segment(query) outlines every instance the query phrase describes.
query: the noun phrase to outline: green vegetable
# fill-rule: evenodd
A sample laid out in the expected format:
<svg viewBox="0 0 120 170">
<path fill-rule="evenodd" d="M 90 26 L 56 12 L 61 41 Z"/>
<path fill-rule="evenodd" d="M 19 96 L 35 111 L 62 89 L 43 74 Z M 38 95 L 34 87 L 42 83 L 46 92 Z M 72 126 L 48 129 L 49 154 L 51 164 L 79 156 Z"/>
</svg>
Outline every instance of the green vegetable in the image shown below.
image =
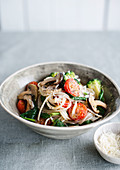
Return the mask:
<svg viewBox="0 0 120 170">
<path fill-rule="evenodd" d="M 24 117 L 20 116 L 23 118 L 30 121 L 35 122 L 37 121 L 34 119 Z"/>
<path fill-rule="evenodd" d="M 99 106 L 97 106 L 97 108 L 100 112 L 98 113 L 103 116 L 104 116 L 106 111 L 103 107 Z"/>
<path fill-rule="evenodd" d="M 88 95 L 85 91 L 84 94 L 84 95 Z"/>
<path fill-rule="evenodd" d="M 100 100 L 104 102 L 104 98 L 103 94 L 104 96 L 104 91 L 102 87 L 101 90 L 99 97 L 99 101 Z"/>
<path fill-rule="evenodd" d="M 80 85 L 81 84 L 78 79 L 74 79 L 76 78 L 73 79 Z"/>
<path fill-rule="evenodd" d="M 43 103 L 46 97 L 41 95 L 41 100 Z"/>
<path fill-rule="evenodd" d="M 101 81 L 97 79 L 93 79 L 91 80 L 87 83 L 87 87 L 93 90 L 94 90 L 95 94 L 95 98 L 98 99 L 101 91 L 102 85 L 101 86 Z"/>
<path fill-rule="evenodd" d="M 52 77 L 55 77 L 59 72 L 53 72 L 49 75 Z"/>
<path fill-rule="evenodd" d="M 49 115 L 51 116 L 56 116 L 61 114 L 58 112 L 54 112 Z"/>
<path fill-rule="evenodd" d="M 39 109 L 35 106 L 34 108 L 26 112 L 21 114 L 20 117 L 24 118 L 24 119 L 28 118 L 32 119 L 36 119 L 38 114 Z"/>
<path fill-rule="evenodd" d="M 47 113 L 41 113 L 40 117 L 45 119 L 50 118 L 50 115 Z"/>
<path fill-rule="evenodd" d="M 84 125 L 92 123 L 92 120 L 87 120 L 83 122 L 82 125 Z"/>
<path fill-rule="evenodd" d="M 58 112 L 54 112 L 50 114 L 46 113 L 41 113 L 41 118 L 42 118 L 46 119 L 51 117 L 54 116 L 60 115 L 60 113 Z"/>
<path fill-rule="evenodd" d="M 75 96 L 71 97 L 71 99 L 76 100 L 81 100 L 86 101 L 86 97 L 73 97 Z"/>
<path fill-rule="evenodd" d="M 58 119 L 54 119 L 56 120 L 53 120 L 53 126 L 64 127 L 65 126 L 63 122 Z"/>
<path fill-rule="evenodd" d="M 73 71 L 69 71 L 65 73 L 64 76 L 64 81 L 65 81 L 70 78 L 75 78 L 75 73 Z"/>
</svg>

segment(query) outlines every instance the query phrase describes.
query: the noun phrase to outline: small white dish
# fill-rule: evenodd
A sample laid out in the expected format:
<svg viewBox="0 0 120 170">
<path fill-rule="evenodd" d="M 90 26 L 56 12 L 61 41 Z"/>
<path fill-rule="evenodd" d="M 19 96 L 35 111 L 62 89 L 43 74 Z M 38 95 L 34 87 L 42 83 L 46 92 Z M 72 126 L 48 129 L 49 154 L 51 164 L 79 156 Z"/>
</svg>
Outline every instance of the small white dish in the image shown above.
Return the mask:
<svg viewBox="0 0 120 170">
<path fill-rule="evenodd" d="M 97 129 L 94 135 L 94 143 L 97 150 L 102 157 L 109 162 L 116 164 L 120 164 L 120 158 L 116 157 L 113 157 L 103 152 L 100 147 L 98 143 L 98 139 L 103 133 L 111 131 L 112 132 L 116 134 L 120 134 L 120 122 L 111 122 L 113 123 L 108 123 L 101 126 Z"/>
</svg>

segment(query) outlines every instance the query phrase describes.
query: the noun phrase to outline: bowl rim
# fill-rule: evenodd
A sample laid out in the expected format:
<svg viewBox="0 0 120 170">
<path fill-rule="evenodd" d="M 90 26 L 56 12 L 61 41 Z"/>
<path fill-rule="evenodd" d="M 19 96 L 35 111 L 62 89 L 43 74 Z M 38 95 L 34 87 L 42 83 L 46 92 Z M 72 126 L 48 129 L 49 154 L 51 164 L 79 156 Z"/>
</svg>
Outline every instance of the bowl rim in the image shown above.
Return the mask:
<svg viewBox="0 0 120 170">
<path fill-rule="evenodd" d="M 112 157 L 112 156 L 107 154 L 101 150 L 101 149 L 97 143 L 97 139 L 98 139 L 97 135 L 98 131 L 100 131 L 106 127 L 107 126 L 119 124 L 120 126 L 120 122 L 108 122 L 110 123 L 106 123 L 101 126 L 98 128 L 97 129 L 94 134 L 93 140 L 94 138 L 94 144 L 96 148 L 98 151 L 98 152 L 102 152 L 101 153 L 109 158 L 114 161 L 115 160 L 120 161 L 120 158 L 116 157 Z M 103 157 L 102 154 L 101 156 Z M 111 160 L 110 162 L 112 162 Z M 102 132 L 101 133 L 102 135 Z"/>
<path fill-rule="evenodd" d="M 6 78 L 1 84 L 0 87 L 0 103 L 1 105 L 4 109 L 5 110 L 11 115 L 18 120 L 29 126 L 35 127 L 36 128 L 40 128 L 54 130 L 63 131 L 65 130 L 70 131 L 86 129 L 92 128 L 101 124 L 106 123 L 104 122 L 108 121 L 114 117 L 118 114 L 120 110 L 120 105 L 118 108 L 113 114 L 106 118 L 100 121 L 94 122 L 90 124 L 82 126 L 67 127 L 63 127 L 47 126 L 43 125 L 32 122 L 29 121 L 24 119 L 12 112 L 8 109 L 6 107 L 2 101 L 1 98 L 2 97 L 1 90 L 4 85 L 9 79 L 17 74 L 26 70 L 30 68 L 33 68 L 41 65 L 58 64 L 67 64 L 76 65 L 92 69 L 102 74 L 110 80 L 117 90 L 117 91 L 120 97 L 120 89 L 118 85 L 113 81 L 115 80 L 111 80 L 113 79 L 105 73 L 101 71 L 98 69 L 94 68 L 94 67 L 79 63 L 74 62 L 62 61 L 55 61 L 53 62 L 44 62 L 31 65 L 28 66 L 21 69 L 20 69 Z"/>
</svg>

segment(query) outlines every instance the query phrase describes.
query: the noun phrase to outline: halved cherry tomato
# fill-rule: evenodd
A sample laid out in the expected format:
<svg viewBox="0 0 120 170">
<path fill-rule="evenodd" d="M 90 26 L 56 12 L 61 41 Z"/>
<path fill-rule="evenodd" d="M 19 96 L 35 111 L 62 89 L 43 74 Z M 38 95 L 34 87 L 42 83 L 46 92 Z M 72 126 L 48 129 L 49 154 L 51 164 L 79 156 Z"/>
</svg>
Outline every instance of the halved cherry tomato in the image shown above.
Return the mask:
<svg viewBox="0 0 120 170">
<path fill-rule="evenodd" d="M 63 106 L 61 107 L 67 108 L 69 104 L 70 103 L 68 99 L 67 98 Z"/>
<path fill-rule="evenodd" d="M 25 108 L 25 101 L 23 100 L 19 100 L 17 104 L 17 107 L 20 113 L 25 113 L 26 109 Z"/>
<path fill-rule="evenodd" d="M 75 112 L 72 116 L 72 112 L 74 105 L 74 104 L 68 109 L 68 113 L 70 118 L 73 120 L 80 120 L 86 117 L 87 115 L 87 108 L 84 104 L 80 103 L 77 103 L 77 106 L 75 110 Z"/>
<path fill-rule="evenodd" d="M 73 96 L 79 96 L 80 89 L 79 84 L 72 78 L 68 78 L 70 79 L 67 79 L 64 85 L 64 88 L 65 92 L 66 92 L 72 95 Z"/>
</svg>

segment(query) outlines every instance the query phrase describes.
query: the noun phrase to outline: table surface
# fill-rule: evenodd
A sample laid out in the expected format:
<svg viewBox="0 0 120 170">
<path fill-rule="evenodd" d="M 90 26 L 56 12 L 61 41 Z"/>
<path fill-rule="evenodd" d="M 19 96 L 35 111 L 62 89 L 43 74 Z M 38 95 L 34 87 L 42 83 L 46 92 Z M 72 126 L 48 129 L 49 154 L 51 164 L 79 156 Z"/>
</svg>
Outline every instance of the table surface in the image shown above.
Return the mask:
<svg viewBox="0 0 120 170">
<path fill-rule="evenodd" d="M 93 66 L 109 75 L 120 86 L 119 76 L 120 76 L 120 32 L 103 32 L 50 32 L 20 33 L 7 33 L 3 32 L 5 33 L 0 33 L 0 83 L 6 79 L 9 75 L 22 68 L 30 65 L 43 62 L 54 61 L 68 61 L 77 62 L 91 66 Z M 120 166 L 109 163 L 102 158 L 98 153 L 95 148 L 93 141 L 93 137 L 95 130 L 99 127 L 97 127 L 82 135 L 68 140 L 55 140 L 44 137 L 34 132 L 11 116 L 5 111 L 0 106 L 0 170 L 28 170 L 39 170 L 37 169 L 46 170 L 48 169 L 53 170 L 79 169 L 92 170 L 96 169 L 99 170 L 103 169 L 105 170 L 120 169 Z M 120 114 L 111 120 L 114 121 L 120 121 Z"/>
</svg>

